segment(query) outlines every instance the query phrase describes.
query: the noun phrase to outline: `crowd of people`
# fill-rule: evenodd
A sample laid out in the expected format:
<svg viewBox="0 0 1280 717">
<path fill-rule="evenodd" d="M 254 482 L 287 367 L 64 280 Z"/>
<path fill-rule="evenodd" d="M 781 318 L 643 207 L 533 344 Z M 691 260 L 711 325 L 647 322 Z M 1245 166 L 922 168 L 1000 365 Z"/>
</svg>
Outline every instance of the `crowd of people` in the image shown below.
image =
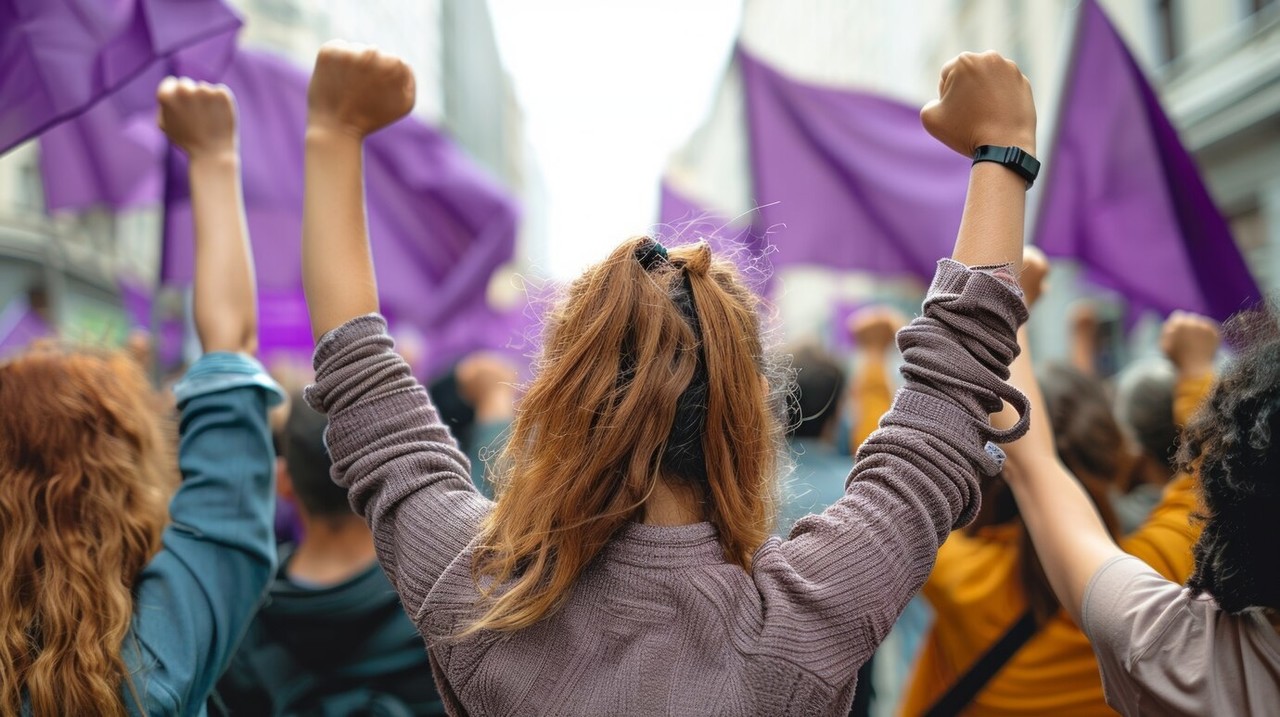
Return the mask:
<svg viewBox="0 0 1280 717">
<path fill-rule="evenodd" d="M 706 242 L 667 247 L 655 237 L 629 238 L 570 285 L 546 321 L 532 379 L 517 390 L 517 371 L 498 356 L 474 355 L 425 387 L 396 348 L 380 311 L 364 211 L 362 141 L 412 109 L 414 78 L 403 61 L 374 49 L 332 42 L 319 51 L 309 93 L 302 242 L 304 284 L 316 347 L 313 373 L 273 377 L 258 361 L 254 272 L 241 199 L 235 101 L 225 88 L 171 77 L 158 88 L 161 128 L 189 156 L 196 238 L 193 319 L 204 353 L 161 400 L 145 378 L 146 354 L 39 344 L 0 364 L 0 715 L 196 714 L 305 715 L 711 714 L 754 715 L 869 714 L 873 701 L 909 715 L 1274 714 L 1280 709 L 1280 580 L 1271 561 L 1280 542 L 1280 325 L 1265 307 L 1240 315 L 1225 327 L 1187 313 L 1168 317 L 1159 343 L 1166 360 L 1138 365 L 1109 382 L 1082 351 L 1071 364 L 1032 365 L 1025 325 L 1044 287 L 1048 262 L 1022 241 L 1028 176 L 993 161 L 975 162 L 953 255 L 942 257 L 918 317 L 872 307 L 853 318 L 854 372 L 817 345 L 768 346 L 757 296 Z M 995 54 L 963 54 L 942 69 L 938 98 L 921 112 L 927 131 L 964 157 L 990 145 L 1035 154 L 1036 114 L 1030 86 L 1014 64 Z M 1235 357 L 1216 371 L 1224 332 Z"/>
</svg>

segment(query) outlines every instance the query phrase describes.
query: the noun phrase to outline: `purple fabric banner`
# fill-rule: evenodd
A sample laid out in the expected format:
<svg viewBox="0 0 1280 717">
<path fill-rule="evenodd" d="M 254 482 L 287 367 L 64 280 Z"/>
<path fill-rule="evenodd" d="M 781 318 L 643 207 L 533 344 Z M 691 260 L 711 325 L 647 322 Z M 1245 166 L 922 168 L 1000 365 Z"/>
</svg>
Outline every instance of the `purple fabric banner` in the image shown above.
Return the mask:
<svg viewBox="0 0 1280 717">
<path fill-rule="evenodd" d="M 129 209 L 156 204 L 163 195 L 164 173 L 161 169 L 168 143 L 156 126 L 155 92 L 160 81 L 168 74 L 185 74 L 211 80 L 219 78 L 235 54 L 236 33 L 228 32 L 185 47 L 142 71 L 109 96 L 76 118 L 51 128 L 40 136 L 40 161 L 45 184 L 46 209 L 51 212 L 67 209 L 85 209 L 99 204 L 111 210 Z M 58 177 L 55 183 L 47 177 Z"/>
<path fill-rule="evenodd" d="M 471 305 L 484 302 L 487 283 L 494 270 L 513 256 L 517 218 L 515 203 L 445 136 L 410 117 L 369 138 L 365 152 L 369 227 L 383 309 L 391 321 L 413 325 L 427 337 L 460 318 Z M 307 74 L 275 56 L 241 50 L 221 79 L 236 94 L 239 112 L 244 193 L 259 282 L 263 290 L 293 291 L 301 298 L 300 248 Z M 162 279 L 168 283 L 190 281 L 193 255 L 193 230 L 185 159 L 180 156 L 170 175 L 166 204 L 166 234 Z M 485 323 L 471 323 L 470 330 L 487 331 Z M 268 347 L 274 339 L 264 334 L 261 342 Z"/>
<path fill-rule="evenodd" d="M 927 282 L 933 274 L 937 260 L 950 254 L 960 222 L 968 180 L 969 162 L 930 137 L 920 124 L 918 108 L 869 93 L 811 85 L 788 78 L 739 47 L 738 56 L 744 83 L 755 203 L 761 206 L 759 224 L 777 246 L 774 265 L 811 264 L 846 270 L 860 270 L 883 276 L 913 275 Z"/>
<path fill-rule="evenodd" d="M 1045 195 L 1037 219 L 1036 244 L 1051 256 L 1073 257 L 1083 264 L 1090 279 L 1125 296 L 1136 307 L 1167 313 L 1175 309 L 1191 310 L 1220 320 L 1255 303 L 1262 296 L 1222 217 L 1142 71 L 1101 8 L 1094 0 L 1082 1 L 1073 62 L 1064 95 L 1055 144 L 1047 158 L 1043 189 Z"/>
<path fill-rule="evenodd" d="M 424 337 L 424 355 L 419 367 L 421 376 L 428 381 L 440 375 L 467 355 L 482 351 L 502 354 L 520 368 L 523 379 L 531 378 L 531 360 L 541 348 L 541 336 L 544 313 L 549 304 L 539 300 L 531 299 L 507 310 L 496 310 L 486 302 L 473 303 L 465 307 L 458 319 L 442 326 L 430 335 Z"/>
<path fill-rule="evenodd" d="M 514 201 L 446 137 L 412 117 L 373 135 L 365 149 L 369 226 L 384 313 L 394 322 L 411 325 L 427 338 L 462 319 L 472 304 L 483 301 L 492 271 L 512 258 L 518 217 Z M 260 290 L 261 352 L 308 353 L 311 345 L 301 339 L 308 320 L 302 304 L 300 250 L 307 73 L 270 54 L 239 51 L 219 77 L 202 74 L 205 68 L 218 66 L 205 52 L 196 56 L 205 64 L 191 63 L 189 51 L 175 59 L 176 71 L 228 84 L 237 97 L 245 204 Z M 161 278 L 164 283 L 187 283 L 191 280 L 194 242 L 186 159 L 178 152 L 167 153 L 162 135 L 154 125 L 154 102 L 144 112 L 128 114 L 107 101 L 68 124 L 66 132 L 48 133 L 41 150 L 58 159 L 46 165 L 43 175 L 49 209 L 78 209 L 100 204 L 116 207 L 165 200 L 165 235 Z M 109 143 L 81 142 L 78 137 L 117 137 L 136 127 L 138 141 Z M 473 316 L 470 329 L 482 333 L 491 327 Z"/>
<path fill-rule="evenodd" d="M 222 0 L 12 0 L 0 4 L 0 154 L 57 124 L 78 115 L 153 66 L 159 60 L 197 42 L 222 37 L 233 38 L 242 21 Z"/>
<path fill-rule="evenodd" d="M 131 328 L 139 328 L 150 329 L 152 318 L 152 295 L 149 289 L 134 281 L 121 279 L 118 283 L 125 315 L 129 320 Z"/>
<path fill-rule="evenodd" d="M 50 327 L 29 304 L 26 298 L 19 298 L 10 302 L 0 313 L 0 360 L 25 350 L 32 341 L 55 335 Z"/>
</svg>

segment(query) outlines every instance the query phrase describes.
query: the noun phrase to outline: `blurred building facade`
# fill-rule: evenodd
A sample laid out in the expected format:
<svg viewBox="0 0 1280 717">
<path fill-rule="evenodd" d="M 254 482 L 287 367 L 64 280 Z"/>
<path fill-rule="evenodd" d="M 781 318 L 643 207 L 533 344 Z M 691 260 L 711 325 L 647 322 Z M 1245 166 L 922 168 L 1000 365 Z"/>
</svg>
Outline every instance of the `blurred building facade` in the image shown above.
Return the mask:
<svg viewBox="0 0 1280 717">
<path fill-rule="evenodd" d="M 357 4 L 340 0 L 228 0 L 245 18 L 240 44 L 284 55 L 303 67 L 309 67 L 320 44 L 335 37 L 373 44 L 403 56 L 415 70 L 417 85 L 416 115 L 441 127 L 524 203 L 538 202 L 542 190 L 523 129 L 523 118 L 508 75 L 500 65 L 487 3 L 470 0 L 385 0 Z M 121 278 L 149 288 L 158 274 L 160 239 L 159 207 L 116 213 L 101 211 L 51 217 L 44 210 L 37 143 L 32 141 L 0 157 L 0 309 L 27 293 L 41 304 L 42 313 L 71 337 L 119 340 L 127 327 L 117 286 Z M 525 213 L 522 233 L 538 235 L 538 212 Z M 522 235 L 517 257 L 530 242 Z"/>
</svg>

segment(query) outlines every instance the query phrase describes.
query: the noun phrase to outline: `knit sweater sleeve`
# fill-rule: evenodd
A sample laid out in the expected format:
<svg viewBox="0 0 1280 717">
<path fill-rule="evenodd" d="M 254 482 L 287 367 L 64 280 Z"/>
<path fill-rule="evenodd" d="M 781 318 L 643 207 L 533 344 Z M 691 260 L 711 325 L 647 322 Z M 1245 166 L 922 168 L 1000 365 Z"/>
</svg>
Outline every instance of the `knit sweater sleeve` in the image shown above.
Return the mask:
<svg viewBox="0 0 1280 717">
<path fill-rule="evenodd" d="M 316 381 L 306 391 L 306 400 L 316 410 L 329 416 L 325 440 L 332 459 L 332 478 L 348 490 L 352 508 L 367 521 L 373 532 L 379 560 L 409 614 L 415 617 L 435 581 L 478 533 L 480 521 L 493 505 L 473 488 L 469 463 L 431 404 L 425 389 L 413 376 L 407 363 L 396 353 L 384 319 L 376 314 L 356 318 L 326 334 L 318 343 L 314 358 Z"/>
<path fill-rule="evenodd" d="M 1009 441 L 1025 432 L 1028 417 L 1026 397 L 1007 384 L 1009 365 L 1017 353 L 1016 329 L 1028 316 L 1015 280 L 1006 267 L 971 268 L 943 259 L 924 303 L 923 313 L 898 334 L 905 380 L 876 431 L 861 446 L 843 498 L 822 513 L 799 520 L 787 542 L 770 541 L 759 552 L 752 572 L 766 604 L 761 643 L 765 650 L 784 654 L 832 684 L 847 684 L 856 667 L 866 661 L 929 575 L 940 546 L 951 531 L 972 521 L 980 504 L 979 473 L 993 475 L 1000 469 L 1004 454 L 988 441 Z M 1004 400 L 1018 408 L 1022 420 L 1004 433 L 991 428 L 989 415 L 1000 410 Z"/>
</svg>

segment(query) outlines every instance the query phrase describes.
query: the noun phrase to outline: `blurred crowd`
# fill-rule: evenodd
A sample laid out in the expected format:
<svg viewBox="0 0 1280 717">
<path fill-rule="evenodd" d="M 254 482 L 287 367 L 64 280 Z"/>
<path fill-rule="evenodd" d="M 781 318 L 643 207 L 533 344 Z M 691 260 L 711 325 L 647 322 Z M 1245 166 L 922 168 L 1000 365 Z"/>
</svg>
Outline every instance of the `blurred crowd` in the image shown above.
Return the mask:
<svg viewBox="0 0 1280 717">
<path fill-rule="evenodd" d="M 172 78 L 160 86 L 161 128 L 189 155 L 196 239 L 193 318 L 205 354 L 179 374 L 152 384 L 154 350 L 140 333 L 121 352 L 38 342 L 0 364 L 0 715 L 79 713 L 323 715 L 529 714 L 875 714 L 1072 715 L 1121 713 L 1264 714 L 1280 706 L 1280 591 L 1273 572 L 1280 418 L 1280 330 L 1265 307 L 1232 319 L 1233 360 L 1222 362 L 1223 326 L 1178 310 L 1164 320 L 1158 357 L 1103 375 L 1092 309 L 1077 310 L 1070 363 L 1031 364 L 1026 328 L 1050 273 L 1044 256 L 1022 245 L 1026 176 L 993 163 L 975 164 L 961 231 L 916 317 L 869 305 L 848 320 L 853 357 L 836 357 L 817 342 L 775 347 L 762 340 L 760 301 L 705 242 L 668 247 L 650 236 L 628 240 L 566 288 L 547 317 L 531 380 L 505 355 L 473 352 L 440 375 L 418 375 L 414 342 L 395 343 L 379 310 L 364 210 L 362 140 L 409 111 L 413 75 L 394 56 L 338 42 L 320 51 L 309 95 L 302 269 L 316 348 L 312 366 L 258 363 L 254 276 L 238 190 L 235 108 L 227 88 Z M 940 99 L 923 112 L 927 130 L 968 157 L 981 136 L 1035 148 L 1031 89 L 1013 64 L 992 53 L 961 56 L 943 70 Z"/>
</svg>

